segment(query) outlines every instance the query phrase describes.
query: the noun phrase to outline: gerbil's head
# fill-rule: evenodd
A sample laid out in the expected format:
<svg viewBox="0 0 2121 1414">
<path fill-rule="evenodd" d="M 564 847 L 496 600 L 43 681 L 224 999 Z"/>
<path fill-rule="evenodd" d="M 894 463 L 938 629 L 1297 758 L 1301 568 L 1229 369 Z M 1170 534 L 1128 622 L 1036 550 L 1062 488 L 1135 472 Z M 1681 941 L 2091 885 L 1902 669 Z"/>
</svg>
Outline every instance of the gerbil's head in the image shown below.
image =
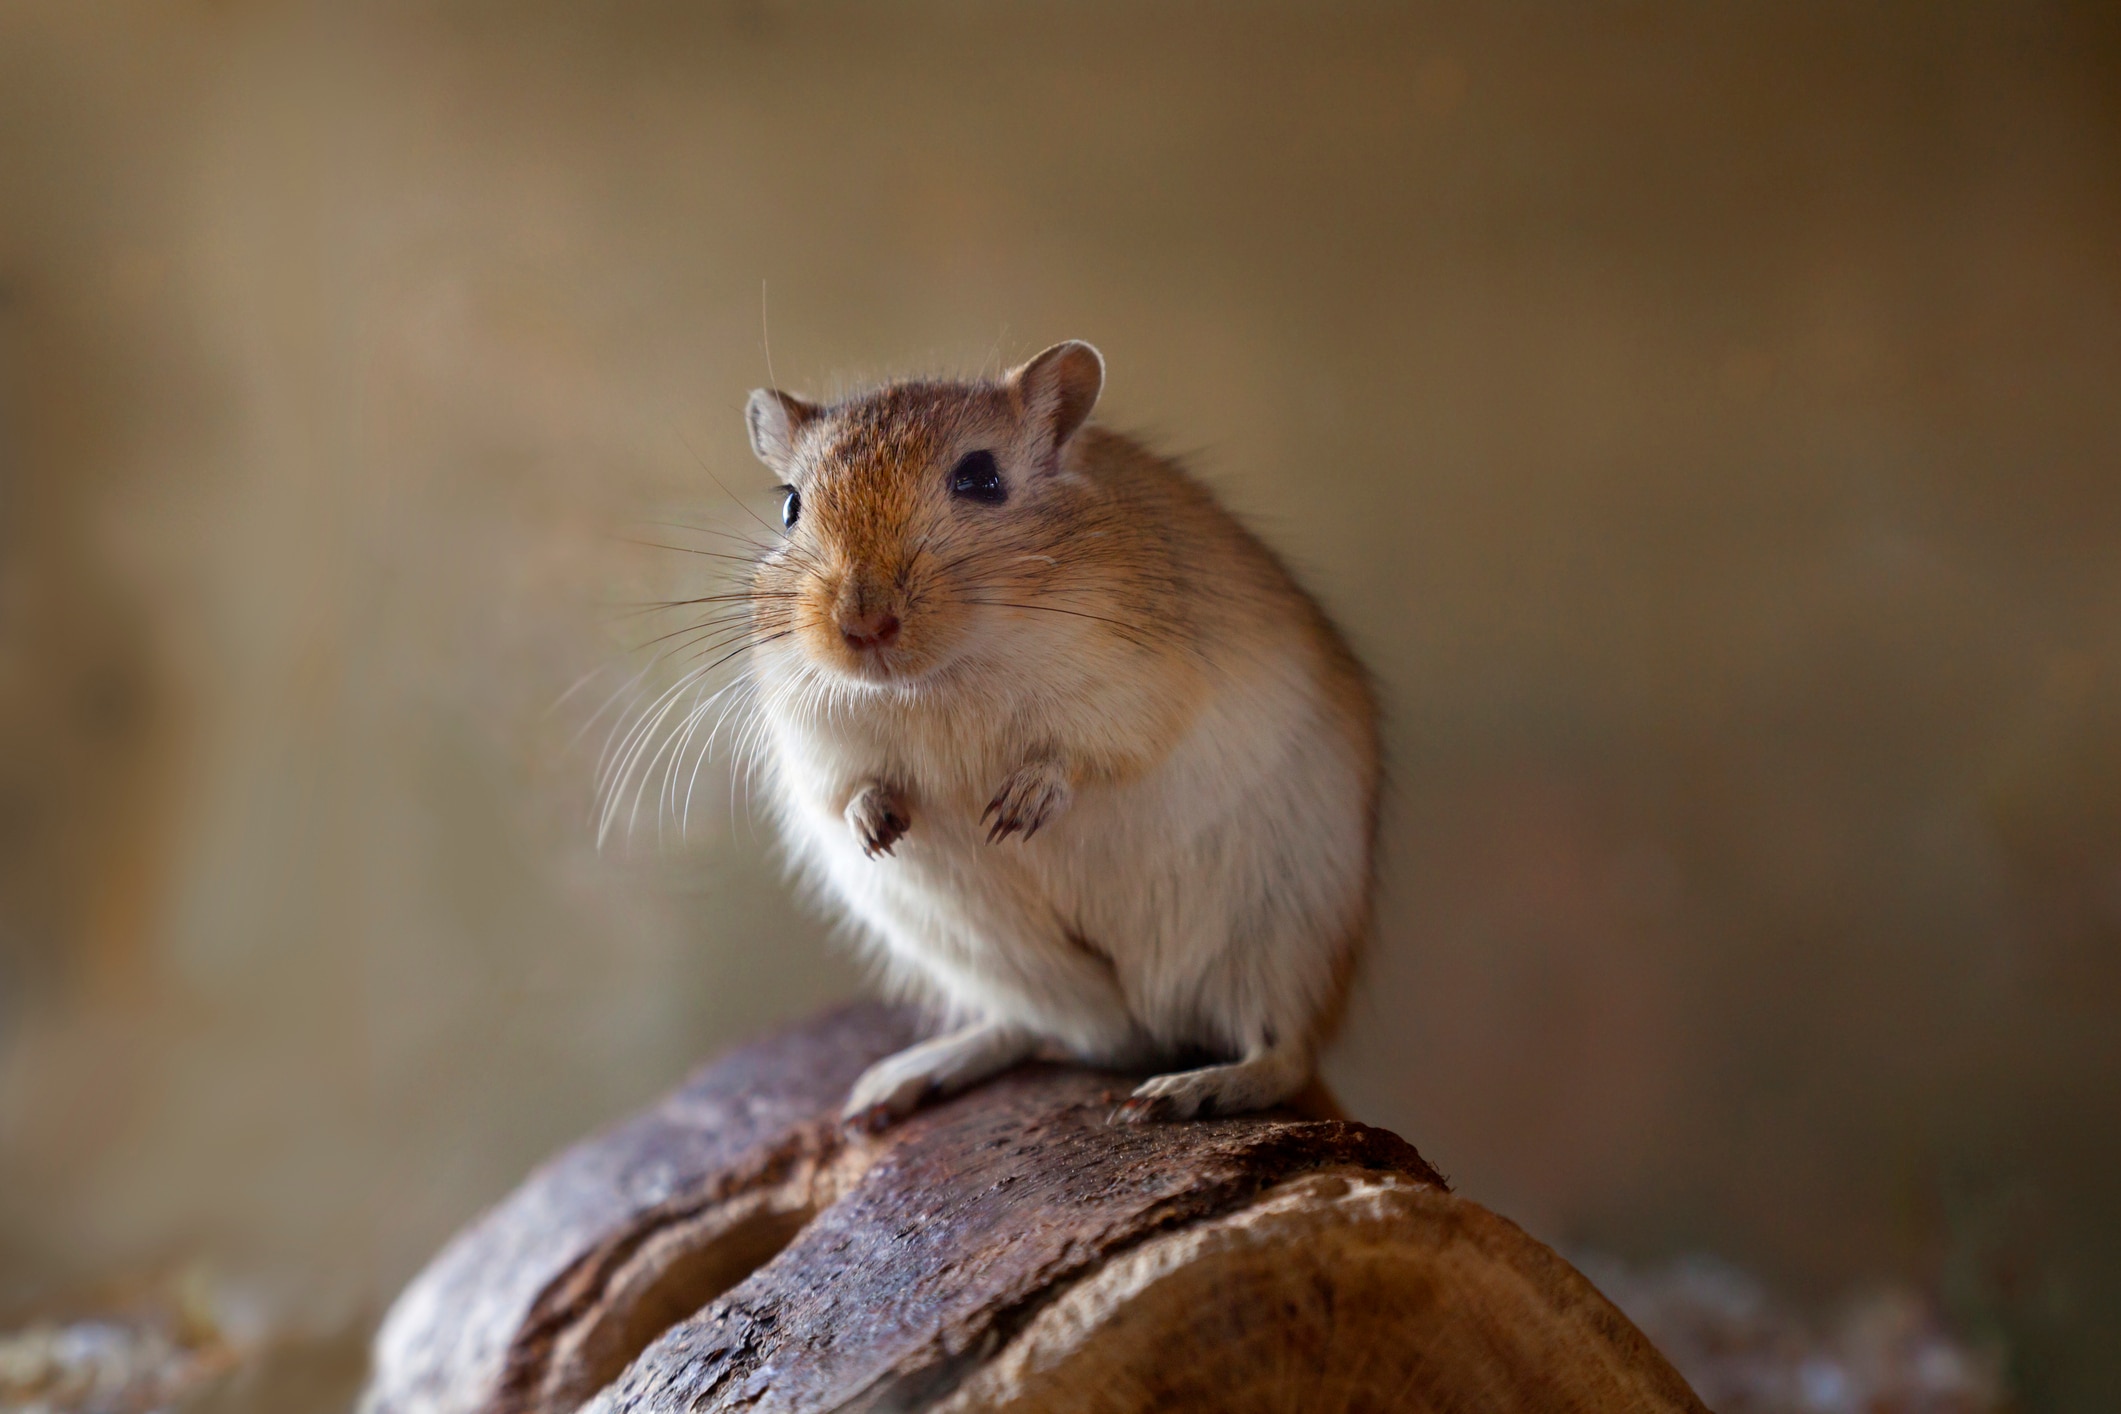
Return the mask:
<svg viewBox="0 0 2121 1414">
<path fill-rule="evenodd" d="M 746 416 L 753 450 L 780 478 L 787 538 L 760 561 L 751 586 L 756 638 L 839 681 L 904 685 L 979 648 L 983 625 L 1019 604 L 1058 567 L 1053 551 L 1082 487 L 1063 468 L 1062 451 L 1092 411 L 1102 387 L 1103 359 L 1087 342 L 1057 344 L 996 381 L 897 383 L 831 406 L 819 406 L 771 388 L 752 393 Z"/>
</svg>

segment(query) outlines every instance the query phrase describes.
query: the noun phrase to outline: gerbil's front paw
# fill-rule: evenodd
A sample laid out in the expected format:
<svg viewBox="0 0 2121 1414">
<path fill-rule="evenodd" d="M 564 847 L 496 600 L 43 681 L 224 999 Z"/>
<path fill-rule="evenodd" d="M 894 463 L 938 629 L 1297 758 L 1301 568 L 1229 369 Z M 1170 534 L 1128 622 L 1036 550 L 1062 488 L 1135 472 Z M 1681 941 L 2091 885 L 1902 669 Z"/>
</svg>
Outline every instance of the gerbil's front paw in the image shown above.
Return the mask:
<svg viewBox="0 0 2121 1414">
<path fill-rule="evenodd" d="M 981 816 L 989 825 L 988 842 L 994 843 L 1019 832 L 1028 840 L 1044 825 L 1064 812 L 1070 803 L 1072 791 L 1065 772 L 1059 764 L 1049 761 L 1036 761 L 1019 768 L 1006 779 Z"/>
<path fill-rule="evenodd" d="M 846 808 L 845 817 L 867 856 L 871 858 L 891 853 L 895 845 L 910 829 L 910 812 L 894 790 L 880 783 L 872 783 L 857 794 Z"/>
</svg>

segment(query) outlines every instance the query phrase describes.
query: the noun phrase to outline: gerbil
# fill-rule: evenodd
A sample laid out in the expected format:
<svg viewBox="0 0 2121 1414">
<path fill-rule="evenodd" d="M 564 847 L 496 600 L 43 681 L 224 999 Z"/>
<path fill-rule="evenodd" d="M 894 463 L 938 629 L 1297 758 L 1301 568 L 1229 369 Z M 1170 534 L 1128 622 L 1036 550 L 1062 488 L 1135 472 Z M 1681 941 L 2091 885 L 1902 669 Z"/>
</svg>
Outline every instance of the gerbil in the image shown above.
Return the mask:
<svg viewBox="0 0 2121 1414">
<path fill-rule="evenodd" d="M 1372 689 L 1343 638 L 1280 561 L 1179 466 L 1087 420 L 1102 390 L 1103 359 L 1090 344 L 1068 341 L 993 381 L 897 383 L 827 406 L 760 389 L 746 408 L 752 449 L 784 482 L 786 538 L 754 567 L 751 663 L 778 819 L 797 863 L 845 912 L 895 982 L 940 1006 L 956 1028 L 870 1066 L 845 1102 L 849 1120 L 879 1125 L 1045 1051 L 1119 1069 L 1217 1060 L 1147 1080 L 1119 1110 L 1124 1119 L 1248 1111 L 1284 1101 L 1305 1085 L 1370 921 L 1379 753 Z"/>
</svg>

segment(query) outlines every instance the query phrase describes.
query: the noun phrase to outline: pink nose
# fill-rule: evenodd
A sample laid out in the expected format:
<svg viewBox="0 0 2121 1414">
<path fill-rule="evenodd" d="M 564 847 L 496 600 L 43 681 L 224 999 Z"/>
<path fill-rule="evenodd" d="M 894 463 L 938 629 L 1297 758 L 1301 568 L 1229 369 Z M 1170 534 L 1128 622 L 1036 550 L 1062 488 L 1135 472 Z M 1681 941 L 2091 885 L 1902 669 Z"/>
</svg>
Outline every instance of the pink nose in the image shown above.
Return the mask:
<svg viewBox="0 0 2121 1414">
<path fill-rule="evenodd" d="M 840 618 L 840 625 L 843 636 L 849 646 L 859 651 L 875 650 L 889 646 L 898 637 L 901 625 L 897 616 L 887 611 L 878 610 L 864 613 L 846 615 Z"/>
</svg>

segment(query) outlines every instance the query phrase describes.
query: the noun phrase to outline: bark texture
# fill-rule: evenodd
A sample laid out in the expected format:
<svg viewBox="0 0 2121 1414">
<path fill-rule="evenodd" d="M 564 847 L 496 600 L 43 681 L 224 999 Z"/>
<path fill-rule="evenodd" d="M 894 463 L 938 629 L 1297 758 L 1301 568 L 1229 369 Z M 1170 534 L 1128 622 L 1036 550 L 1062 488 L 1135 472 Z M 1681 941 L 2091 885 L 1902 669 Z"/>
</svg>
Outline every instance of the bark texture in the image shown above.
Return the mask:
<svg viewBox="0 0 2121 1414">
<path fill-rule="evenodd" d="M 452 1242 L 398 1300 L 378 1337 L 365 1414 L 644 1414 L 648 1411 L 997 1411 L 1702 1409 L 1656 1350 L 1576 1271 L 1512 1224 L 1456 1196 L 1411 1146 L 1382 1129 L 1288 1113 L 1142 1126 L 1107 1123 L 1127 1080 L 1063 1067 L 1028 1066 L 873 1137 L 842 1134 L 838 1104 L 862 1067 L 916 1037 L 910 1014 L 861 1005 L 831 1013 L 714 1061 L 650 1111 L 559 1156 Z"/>
</svg>

